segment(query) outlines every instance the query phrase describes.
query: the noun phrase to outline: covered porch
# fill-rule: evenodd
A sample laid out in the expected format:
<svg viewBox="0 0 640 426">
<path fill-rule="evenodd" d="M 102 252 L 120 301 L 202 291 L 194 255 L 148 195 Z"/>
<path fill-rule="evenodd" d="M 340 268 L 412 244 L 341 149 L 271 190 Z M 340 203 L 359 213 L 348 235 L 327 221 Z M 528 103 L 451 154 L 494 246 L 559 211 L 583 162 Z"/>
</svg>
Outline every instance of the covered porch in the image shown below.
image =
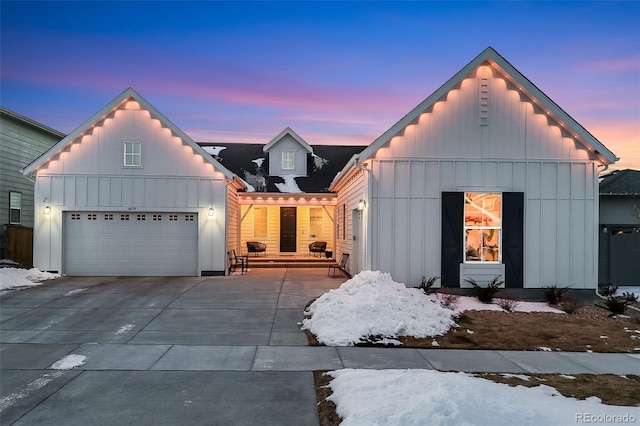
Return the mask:
<svg viewBox="0 0 640 426">
<path fill-rule="evenodd" d="M 332 261 L 335 256 L 335 208 L 338 198 L 333 194 L 322 193 L 318 194 L 309 193 L 299 194 L 265 193 L 239 193 L 239 254 L 248 255 L 250 264 L 255 265 L 276 265 L 280 264 L 295 265 L 322 265 Z M 258 242 L 266 245 L 265 251 L 253 252 L 248 251 L 247 242 Z M 325 252 L 310 252 L 309 245 L 315 242 L 326 242 Z"/>
</svg>

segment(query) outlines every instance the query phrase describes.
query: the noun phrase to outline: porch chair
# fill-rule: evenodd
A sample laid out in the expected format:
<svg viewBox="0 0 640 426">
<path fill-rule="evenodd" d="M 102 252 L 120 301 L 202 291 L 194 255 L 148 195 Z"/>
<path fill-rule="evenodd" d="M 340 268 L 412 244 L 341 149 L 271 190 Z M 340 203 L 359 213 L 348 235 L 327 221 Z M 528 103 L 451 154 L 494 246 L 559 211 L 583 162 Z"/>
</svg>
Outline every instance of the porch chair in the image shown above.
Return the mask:
<svg viewBox="0 0 640 426">
<path fill-rule="evenodd" d="M 264 252 L 266 257 L 266 249 L 267 245 L 263 243 L 255 241 L 248 241 L 246 242 L 247 248 L 247 252 L 250 253 L 256 253 L 256 257 L 259 252 Z"/>
<path fill-rule="evenodd" d="M 328 274 L 329 276 L 329 272 L 333 271 L 332 277 L 336 277 L 336 270 L 343 272 L 348 278 L 352 278 L 348 271 L 347 273 L 346 266 L 349 257 L 349 253 L 343 253 L 341 256 L 340 262 L 335 264 L 329 265 L 328 268 Z"/>
<path fill-rule="evenodd" d="M 228 256 L 228 260 L 229 262 L 228 273 L 230 274 L 237 271 L 238 266 L 240 266 L 241 270 L 241 274 L 245 274 L 245 262 L 244 258 L 236 256 L 230 251 L 227 252 Z"/>
<path fill-rule="evenodd" d="M 326 251 L 327 243 L 328 242 L 322 241 L 316 241 L 310 244 L 309 245 L 309 249 L 310 255 L 318 253 L 322 256 L 322 254 Z"/>
</svg>

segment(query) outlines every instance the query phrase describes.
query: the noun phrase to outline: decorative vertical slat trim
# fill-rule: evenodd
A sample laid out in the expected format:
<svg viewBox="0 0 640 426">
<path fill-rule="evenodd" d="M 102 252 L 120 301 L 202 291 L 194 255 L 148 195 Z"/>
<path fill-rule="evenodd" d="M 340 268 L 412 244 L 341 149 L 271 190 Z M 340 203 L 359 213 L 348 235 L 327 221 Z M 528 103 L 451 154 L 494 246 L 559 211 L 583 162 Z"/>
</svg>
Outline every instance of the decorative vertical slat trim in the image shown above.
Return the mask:
<svg viewBox="0 0 640 426">
<path fill-rule="evenodd" d="M 489 82 L 487 78 L 481 78 L 479 81 L 479 124 L 482 126 L 488 126 L 488 106 L 489 86 Z"/>
</svg>

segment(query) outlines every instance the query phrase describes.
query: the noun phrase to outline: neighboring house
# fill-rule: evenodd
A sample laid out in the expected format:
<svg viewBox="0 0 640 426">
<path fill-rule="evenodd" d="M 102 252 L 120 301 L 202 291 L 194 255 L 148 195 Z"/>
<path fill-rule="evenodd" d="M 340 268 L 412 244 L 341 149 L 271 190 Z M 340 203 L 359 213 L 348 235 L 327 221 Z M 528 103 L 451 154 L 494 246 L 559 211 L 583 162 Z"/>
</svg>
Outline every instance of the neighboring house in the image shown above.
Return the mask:
<svg viewBox="0 0 640 426">
<path fill-rule="evenodd" d="M 24 169 L 24 174 L 35 179 L 34 265 L 42 270 L 56 271 L 69 275 L 182 275 L 223 274 L 227 267 L 227 247 L 238 247 L 237 234 L 228 231 L 238 213 L 237 190 L 244 188 L 243 183 L 132 89 L 128 89 Z"/>
<path fill-rule="evenodd" d="M 600 193 L 600 210 L 599 221 L 600 225 L 599 242 L 599 285 L 640 285 L 640 171 L 627 169 L 612 172 L 602 177 L 599 187 Z"/>
<path fill-rule="evenodd" d="M 518 293 L 553 285 L 592 290 L 597 287 L 598 168 L 616 162 L 616 156 L 573 119 L 494 50 L 487 48 L 441 87 L 350 161 L 329 189 L 337 193 L 338 253 L 351 253 L 349 269 L 352 274 L 367 269 L 389 272 L 398 281 L 417 286 L 424 277 L 441 276 L 442 285 L 450 288 L 471 287 L 466 279 L 474 279 L 483 286 L 497 275 L 506 281 L 506 287 Z"/>
<path fill-rule="evenodd" d="M 23 168 L 53 145 L 66 136 L 62 133 L 0 106 L 0 259 L 6 258 L 5 245 L 5 225 L 33 228 L 33 208 L 34 204 L 33 185 L 21 172 Z M 10 259 L 16 261 L 19 259 Z"/>
<path fill-rule="evenodd" d="M 237 227 L 230 227 L 229 232 L 238 232 L 240 244 L 237 252 L 246 252 L 246 241 L 257 241 L 267 244 L 266 254 L 270 256 L 289 255 L 309 255 L 309 243 L 316 241 L 326 241 L 328 250 L 335 246 L 335 215 L 336 195 L 327 191 L 332 180 L 354 154 L 362 150 L 364 146 L 336 146 L 310 145 L 291 129 L 286 128 L 265 145 L 257 144 L 200 144 L 204 149 L 209 152 L 227 168 L 243 178 L 247 185 L 247 191 L 239 192 L 240 216 L 237 220 Z"/>
</svg>

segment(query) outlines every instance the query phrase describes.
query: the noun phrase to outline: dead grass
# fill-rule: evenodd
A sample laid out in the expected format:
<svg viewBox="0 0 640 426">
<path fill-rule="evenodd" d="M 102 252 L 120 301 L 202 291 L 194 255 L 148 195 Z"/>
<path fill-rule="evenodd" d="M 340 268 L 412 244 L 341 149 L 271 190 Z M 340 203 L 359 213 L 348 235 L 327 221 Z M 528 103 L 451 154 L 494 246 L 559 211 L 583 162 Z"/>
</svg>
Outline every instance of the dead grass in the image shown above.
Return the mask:
<svg viewBox="0 0 640 426">
<path fill-rule="evenodd" d="M 503 312 L 495 311 L 466 311 L 456 321 L 459 326 L 442 336 L 437 336 L 438 348 L 459 349 L 520 350 L 539 350 L 543 347 L 561 351 L 639 353 L 634 349 L 640 347 L 640 317 L 635 312 L 629 317 L 610 317 L 608 311 L 595 307 L 579 307 L 573 314 Z M 480 373 L 475 376 L 514 386 L 534 387 L 543 384 L 553 387 L 562 395 L 579 399 L 595 396 L 601 399 L 605 404 L 636 407 L 640 405 L 640 375 L 621 376 L 606 374 L 602 375 L 580 374 L 570 376 L 555 374 L 528 374 L 529 381 L 510 375 Z M 325 399 L 332 393 L 329 384 L 332 377 L 324 375 L 324 371 L 316 371 L 314 377 L 321 426 L 333 426 L 341 423 L 335 411 L 335 404 Z M 433 348 L 433 338 L 419 339 L 407 336 L 398 338 L 406 348 Z M 320 346 L 315 336 L 307 331 L 309 345 Z M 373 346 L 369 342 L 361 346 Z"/>
<path fill-rule="evenodd" d="M 439 348 L 456 349 L 515 350 L 538 350 L 542 347 L 560 351 L 581 352 L 591 351 L 602 352 L 639 353 L 634 349 L 640 347 L 640 334 L 634 330 L 640 330 L 640 326 L 634 318 L 622 317 L 610 317 L 605 309 L 595 307 L 580 307 L 575 314 L 560 314 L 536 312 L 531 313 L 488 311 L 466 311 L 456 320 L 458 327 L 452 329 L 444 335 L 433 338 L 418 338 L 403 336 L 398 338 L 406 348 L 434 348 L 432 342 L 436 339 Z M 309 345 L 316 346 L 320 344 L 312 333 L 307 332 Z M 361 346 L 372 346 L 368 343 Z"/>
</svg>

